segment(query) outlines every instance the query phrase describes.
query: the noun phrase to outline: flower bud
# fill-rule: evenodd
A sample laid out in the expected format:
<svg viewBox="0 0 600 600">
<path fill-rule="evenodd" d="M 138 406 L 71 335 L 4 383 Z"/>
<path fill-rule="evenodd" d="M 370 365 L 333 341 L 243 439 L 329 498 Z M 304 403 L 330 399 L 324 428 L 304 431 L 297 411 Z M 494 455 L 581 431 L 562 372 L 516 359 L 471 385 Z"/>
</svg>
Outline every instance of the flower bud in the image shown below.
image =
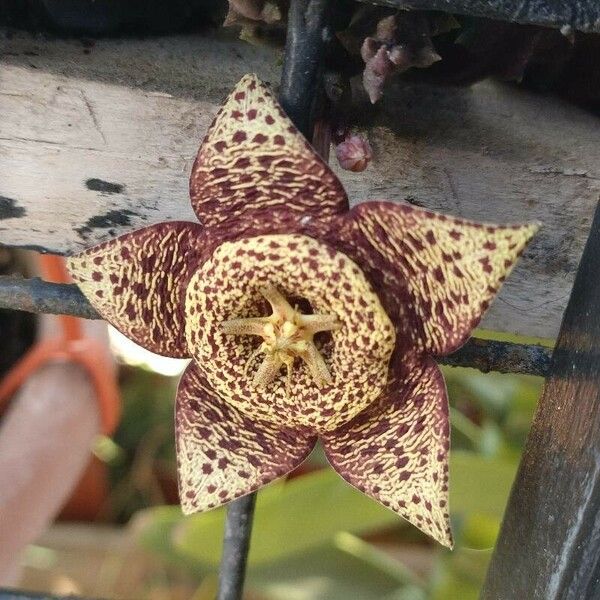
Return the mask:
<svg viewBox="0 0 600 600">
<path fill-rule="evenodd" d="M 355 134 L 349 136 L 336 147 L 336 154 L 339 164 L 343 169 L 355 172 L 360 172 L 365 170 L 372 158 L 372 149 L 367 139 Z"/>
</svg>

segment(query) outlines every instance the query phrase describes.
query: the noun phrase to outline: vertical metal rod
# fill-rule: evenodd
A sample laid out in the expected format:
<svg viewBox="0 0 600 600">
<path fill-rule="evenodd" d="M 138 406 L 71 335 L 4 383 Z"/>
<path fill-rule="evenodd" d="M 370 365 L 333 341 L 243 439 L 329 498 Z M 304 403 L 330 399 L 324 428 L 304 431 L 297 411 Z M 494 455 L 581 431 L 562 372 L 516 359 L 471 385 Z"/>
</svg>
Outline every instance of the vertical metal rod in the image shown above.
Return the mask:
<svg viewBox="0 0 600 600">
<path fill-rule="evenodd" d="M 327 21 L 328 0 L 292 0 L 289 11 L 285 54 L 283 65 L 279 99 L 285 111 L 297 127 L 310 140 L 312 136 L 312 127 L 311 118 L 314 101 L 318 97 L 319 81 L 324 51 L 324 33 Z"/>
<path fill-rule="evenodd" d="M 600 206 L 597 209 L 579 267 L 553 355 L 549 373 L 527 441 L 482 593 L 482 600 L 590 600 L 600 598 L 600 409 Z"/>
<path fill-rule="evenodd" d="M 311 116 L 313 105 L 319 86 L 319 76 L 323 55 L 323 40 L 328 0 L 292 0 L 288 16 L 288 25 L 285 54 L 279 99 L 285 111 L 297 127 L 309 140 L 312 136 L 312 125 Z M 241 600 L 243 591 L 247 559 L 249 551 L 256 492 L 229 503 L 226 519 L 217 600 Z"/>
<path fill-rule="evenodd" d="M 256 493 L 253 493 L 229 503 L 225 525 L 223 548 L 219 577 L 219 587 L 217 600 L 239 600 L 242 596 L 251 535 Z"/>
</svg>

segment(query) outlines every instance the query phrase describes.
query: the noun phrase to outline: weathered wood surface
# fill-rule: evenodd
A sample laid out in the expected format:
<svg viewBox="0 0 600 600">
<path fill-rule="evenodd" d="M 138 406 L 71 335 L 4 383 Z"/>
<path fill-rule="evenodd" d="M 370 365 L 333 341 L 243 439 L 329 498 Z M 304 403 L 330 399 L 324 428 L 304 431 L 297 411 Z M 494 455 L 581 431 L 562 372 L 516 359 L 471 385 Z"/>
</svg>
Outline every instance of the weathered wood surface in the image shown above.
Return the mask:
<svg viewBox="0 0 600 600">
<path fill-rule="evenodd" d="M 545 600 L 596 600 L 600 596 L 600 284 L 600 204 L 577 275 L 557 342 L 549 374 L 526 445 L 482 595 L 482 600 L 520 600 L 526 598 Z"/>
<path fill-rule="evenodd" d="M 380 4 L 405 9 L 438 10 L 451 13 L 483 17 L 500 20 L 558 28 L 570 27 L 574 30 L 589 31 L 600 31 L 600 4 L 595 0 L 367 0 L 371 3 Z"/>
<path fill-rule="evenodd" d="M 252 70 L 271 83 L 279 80 L 278 54 L 270 49 L 258 48 L 223 37 L 178 37 L 149 40 L 101 40 L 86 54 L 78 41 L 46 41 L 22 35 L 0 40 L 0 243 L 25 245 L 56 252 L 74 251 L 140 226 L 163 220 L 194 218 L 187 200 L 187 179 L 197 147 L 221 101 L 241 75 Z M 339 172 L 354 202 L 370 199 L 402 200 L 465 217 L 500 222 L 540 220 L 544 226 L 483 323 L 487 327 L 537 336 L 555 337 L 600 189 L 600 123 L 594 117 L 562 102 L 486 82 L 466 90 L 397 84 L 371 122 L 369 133 L 376 154 L 372 166 L 362 174 Z"/>
<path fill-rule="evenodd" d="M 0 241 L 10 244 L 25 244 L 60 252 L 75 250 L 133 228 L 166 219 L 194 219 L 187 197 L 187 178 L 199 144 L 220 103 L 240 77 L 251 69 L 272 82 L 279 79 L 275 54 L 244 44 L 231 44 L 220 38 L 177 38 L 147 41 L 99 41 L 88 56 L 79 42 L 42 42 L 26 37 L 0 42 L 0 155 L 0 217 L 14 217 L 0 223 Z"/>
</svg>

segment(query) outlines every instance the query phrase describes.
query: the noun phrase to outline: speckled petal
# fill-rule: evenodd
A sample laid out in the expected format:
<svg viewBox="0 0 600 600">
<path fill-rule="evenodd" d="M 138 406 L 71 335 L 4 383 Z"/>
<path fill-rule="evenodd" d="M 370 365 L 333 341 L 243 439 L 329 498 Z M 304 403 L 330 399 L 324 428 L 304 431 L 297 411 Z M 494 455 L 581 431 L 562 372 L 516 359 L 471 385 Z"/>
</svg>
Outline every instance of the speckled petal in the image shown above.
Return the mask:
<svg viewBox="0 0 600 600">
<path fill-rule="evenodd" d="M 73 279 L 100 315 L 130 339 L 152 352 L 171 357 L 189 357 L 184 333 L 185 319 L 183 313 L 186 283 L 200 262 L 200 255 L 203 245 L 202 226 L 186 222 L 172 222 L 155 225 L 127 234 L 90 248 L 68 260 L 68 267 Z"/>
<path fill-rule="evenodd" d="M 323 218 L 348 210 L 346 194 L 339 180 L 287 117 L 269 89 L 253 75 L 246 75 L 238 84 L 219 112 L 202 145 L 191 173 L 190 194 L 193 208 L 203 224 L 210 225 L 244 216 L 256 211 L 264 212 L 283 207 L 292 213 Z"/>
<path fill-rule="evenodd" d="M 417 349 L 440 355 L 452 352 L 464 343 L 478 323 L 521 253 L 538 228 L 537 224 L 499 226 L 456 219 L 403 204 L 383 202 L 369 202 L 357 206 L 342 219 L 339 227 L 332 231 L 339 247 L 358 263 L 375 284 L 404 310 L 405 328 Z M 391 319 L 393 312 L 382 297 Z"/>
<path fill-rule="evenodd" d="M 323 437 L 326 455 L 337 472 L 351 484 L 396 512 L 445 546 L 452 547 L 448 508 L 448 466 L 449 434 L 448 405 L 444 380 L 439 368 L 430 358 L 425 363 L 415 366 L 403 380 L 389 385 L 394 391 L 383 397 L 349 423 Z"/>
<path fill-rule="evenodd" d="M 394 328 L 371 285 L 354 262 L 343 254 L 307 236 L 294 234 L 259 236 L 221 244 L 191 278 L 186 295 L 186 334 L 190 350 L 212 387 L 219 396 L 246 414 L 279 425 L 307 426 L 317 432 L 335 428 L 351 419 L 382 393 L 388 380 L 388 366 L 395 342 Z M 222 324 L 233 319 L 260 317 L 271 313 L 261 291 L 269 286 L 275 287 L 293 304 L 297 301 L 308 302 L 312 313 L 334 316 L 342 326 L 316 342 L 332 378 L 332 383 L 319 387 L 304 362 L 297 359 L 288 393 L 284 368 L 264 389 L 257 389 L 253 382 L 254 375 L 262 360 L 255 353 L 262 340 L 256 336 L 234 335 L 225 332 Z"/>
<path fill-rule="evenodd" d="M 250 418 L 216 396 L 195 364 L 191 363 L 180 381 L 176 404 L 176 437 L 180 498 L 183 511 L 187 514 L 213 508 L 256 490 L 277 478 L 284 475 L 302 463 L 315 445 L 316 438 L 303 430 L 279 429 L 270 423 Z"/>
</svg>

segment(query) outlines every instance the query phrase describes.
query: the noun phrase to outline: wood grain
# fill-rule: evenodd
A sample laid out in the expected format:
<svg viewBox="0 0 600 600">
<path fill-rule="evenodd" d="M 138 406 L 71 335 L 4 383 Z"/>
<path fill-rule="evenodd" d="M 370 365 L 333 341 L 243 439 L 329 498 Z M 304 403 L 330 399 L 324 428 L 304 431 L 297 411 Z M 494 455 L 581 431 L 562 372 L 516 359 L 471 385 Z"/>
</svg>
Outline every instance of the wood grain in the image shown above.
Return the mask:
<svg viewBox="0 0 600 600">
<path fill-rule="evenodd" d="M 272 83 L 279 79 L 278 53 L 270 49 L 253 47 L 225 37 L 177 37 L 148 40 L 99 40 L 87 55 L 78 41 L 46 41 L 19 35 L 0 41 L 0 242 L 62 253 L 75 251 L 129 230 L 162 220 L 194 218 L 187 200 L 187 179 L 197 147 L 220 103 L 241 75 L 251 70 Z M 487 316 L 484 327 L 542 337 L 556 336 L 600 188 L 600 126 L 596 118 L 563 102 L 487 82 L 466 90 L 407 84 L 394 86 L 377 113 L 363 113 L 376 159 L 365 173 L 338 172 L 354 202 L 375 199 L 401 200 L 469 218 L 501 222 L 539 220 L 544 226 Z"/>
</svg>

